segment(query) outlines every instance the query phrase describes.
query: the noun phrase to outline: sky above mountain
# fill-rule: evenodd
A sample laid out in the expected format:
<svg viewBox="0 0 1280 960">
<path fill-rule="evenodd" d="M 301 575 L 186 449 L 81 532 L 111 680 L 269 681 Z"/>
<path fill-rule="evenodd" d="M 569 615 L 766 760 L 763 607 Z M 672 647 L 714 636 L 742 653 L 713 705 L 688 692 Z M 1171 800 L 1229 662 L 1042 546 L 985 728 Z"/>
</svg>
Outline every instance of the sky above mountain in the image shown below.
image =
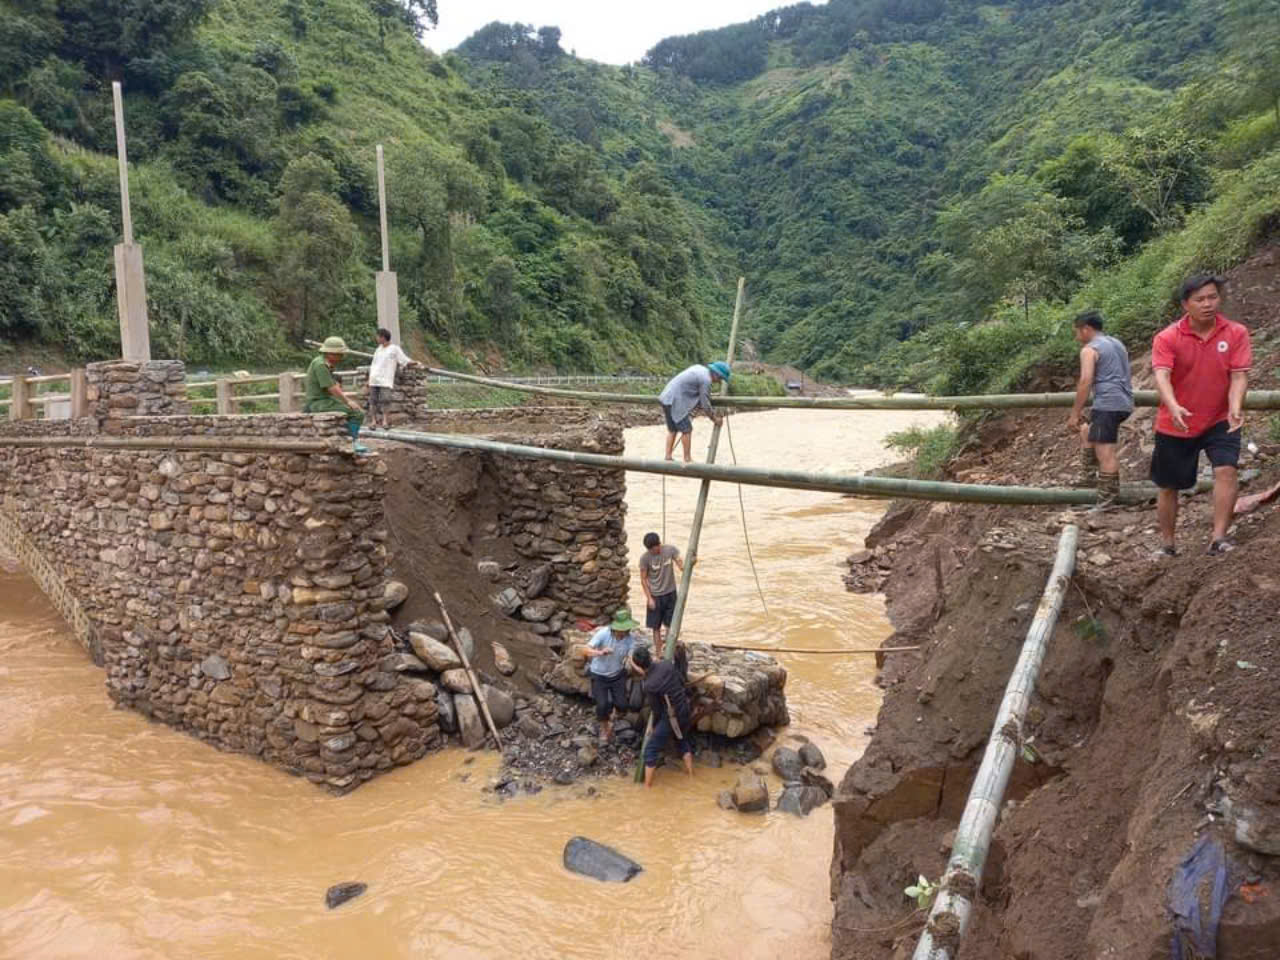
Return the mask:
<svg viewBox="0 0 1280 960">
<path fill-rule="evenodd" d="M 439 28 L 428 33 L 423 42 L 438 54 L 454 48 L 481 27 L 492 21 L 531 23 L 537 26 L 552 25 L 562 29 L 562 47 L 582 58 L 615 64 L 638 61 L 651 47 L 664 38 L 739 23 L 786 4 L 786 0 L 651 0 L 643 4 L 618 4 L 586 0 L 441 0 Z M 825 0 L 815 0 L 816 6 Z"/>
</svg>

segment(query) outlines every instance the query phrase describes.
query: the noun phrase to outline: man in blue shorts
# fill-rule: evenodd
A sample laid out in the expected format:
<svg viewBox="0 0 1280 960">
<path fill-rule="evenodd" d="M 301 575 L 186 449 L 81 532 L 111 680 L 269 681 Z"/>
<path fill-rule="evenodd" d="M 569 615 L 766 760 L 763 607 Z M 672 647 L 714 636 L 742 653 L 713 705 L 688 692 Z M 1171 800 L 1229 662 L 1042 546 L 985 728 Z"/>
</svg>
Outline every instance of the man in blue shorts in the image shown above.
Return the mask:
<svg viewBox="0 0 1280 960">
<path fill-rule="evenodd" d="M 677 433 L 681 435 L 684 463 L 692 463 L 691 448 L 691 436 L 692 432 L 691 415 L 695 410 L 700 409 L 717 424 L 722 423 L 722 416 L 716 413 L 711 404 L 710 389 L 713 384 L 730 379 L 731 372 L 727 363 L 719 361 L 709 364 L 694 364 L 671 379 L 660 394 L 660 399 L 668 432 L 665 453 L 665 460 L 672 460 Z"/>
</svg>

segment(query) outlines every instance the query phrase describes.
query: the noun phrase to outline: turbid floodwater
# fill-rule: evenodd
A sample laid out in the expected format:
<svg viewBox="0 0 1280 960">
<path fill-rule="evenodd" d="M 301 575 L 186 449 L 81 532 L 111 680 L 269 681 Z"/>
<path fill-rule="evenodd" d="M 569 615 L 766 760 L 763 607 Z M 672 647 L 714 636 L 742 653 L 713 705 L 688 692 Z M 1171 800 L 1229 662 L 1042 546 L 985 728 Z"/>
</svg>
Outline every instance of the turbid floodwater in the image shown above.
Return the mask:
<svg viewBox="0 0 1280 960">
<path fill-rule="evenodd" d="M 828 872 L 833 832 L 829 805 L 801 821 L 787 814 L 745 815 L 718 809 L 715 794 L 732 783 L 738 768 L 698 768 L 693 780 L 660 769 L 655 789 L 646 793 L 628 780 L 588 781 L 502 802 L 483 790 L 497 757 L 450 749 L 338 799 L 246 757 L 224 754 L 109 704 L 101 676 L 25 573 L 0 563 L 0 957 L 17 960 L 167 958 L 522 958 L 526 960 L 628 956 L 816 960 L 829 954 Z M 713 485 L 685 633 L 688 639 L 825 649 L 876 646 L 889 631 L 880 600 L 844 592 L 840 563 L 882 513 L 882 504 L 798 491 L 742 488 L 748 527 L 768 611 L 762 610 L 744 545 L 736 487 Z M 889 459 L 882 437 L 911 424 L 940 422 L 934 414 L 819 412 L 754 413 L 732 419 L 737 458 L 743 464 L 859 473 Z M 836 781 L 861 750 L 879 704 L 872 656 L 785 655 L 792 728 L 822 746 Z M 645 866 L 626 886 L 606 886 L 568 873 L 561 867 L 561 849 L 577 833 L 613 846 Z M 633 562 L 646 530 L 663 531 L 663 480 L 657 476 L 630 476 L 627 519 Z M 693 480 L 665 481 L 666 538 L 684 548 L 698 485 Z M 627 431 L 628 454 L 661 456 L 662 428 L 644 427 Z M 331 912 L 324 907 L 325 889 L 344 880 L 368 883 L 365 895 Z M 698 419 L 693 449 L 703 458 L 710 424 Z"/>
</svg>

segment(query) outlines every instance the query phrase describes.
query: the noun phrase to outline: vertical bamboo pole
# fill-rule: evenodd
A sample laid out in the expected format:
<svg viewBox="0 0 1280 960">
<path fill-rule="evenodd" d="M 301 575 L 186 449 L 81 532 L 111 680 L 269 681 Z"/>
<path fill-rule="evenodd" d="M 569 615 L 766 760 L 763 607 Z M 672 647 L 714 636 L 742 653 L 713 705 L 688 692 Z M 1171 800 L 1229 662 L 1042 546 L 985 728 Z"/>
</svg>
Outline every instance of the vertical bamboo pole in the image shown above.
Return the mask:
<svg viewBox="0 0 1280 960">
<path fill-rule="evenodd" d="M 1079 530 L 1075 525 L 1067 525 L 1060 536 L 1055 563 L 998 710 L 991 734 L 956 833 L 952 852 L 928 921 L 912 960 L 952 960 L 956 955 L 972 914 L 973 901 L 980 886 L 992 836 L 1015 761 L 1021 749 L 1022 730 L 1032 693 L 1074 570 Z"/>
<path fill-rule="evenodd" d="M 701 530 L 712 481 L 704 478 L 700 486 L 690 533 L 689 541 L 684 560 L 684 568 L 670 627 L 667 632 L 663 655 L 667 660 L 674 657 L 675 645 L 679 635 L 696 562 Z M 727 353 L 727 363 L 732 366 L 736 345 L 736 339 L 744 300 L 745 277 L 739 279 Z M 714 463 L 718 448 L 721 427 L 718 423 L 713 426 L 706 460 L 708 464 Z M 652 729 L 652 717 L 649 719 L 635 771 L 636 783 L 643 780 L 643 753 Z M 727 391 L 727 382 L 722 387 L 722 393 Z"/>
</svg>

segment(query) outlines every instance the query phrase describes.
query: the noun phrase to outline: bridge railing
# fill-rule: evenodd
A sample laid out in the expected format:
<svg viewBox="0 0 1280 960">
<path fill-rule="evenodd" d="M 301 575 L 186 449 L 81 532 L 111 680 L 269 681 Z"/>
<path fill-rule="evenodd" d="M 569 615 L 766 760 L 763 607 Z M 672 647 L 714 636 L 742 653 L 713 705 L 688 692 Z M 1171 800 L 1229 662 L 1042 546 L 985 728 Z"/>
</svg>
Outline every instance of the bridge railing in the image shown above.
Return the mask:
<svg viewBox="0 0 1280 960">
<path fill-rule="evenodd" d="M 88 413 L 85 373 L 82 368 L 63 374 L 32 376 L 18 375 L 0 378 L 0 411 L 11 421 L 38 419 L 69 419 L 83 417 Z"/>
<path fill-rule="evenodd" d="M 193 413 L 214 413 L 220 415 L 232 415 L 248 413 L 301 413 L 303 400 L 301 386 L 306 374 L 287 370 L 279 374 L 216 377 L 212 379 L 187 381 L 187 397 Z M 334 376 L 347 389 L 355 388 L 367 379 L 367 367 L 354 370 L 335 372 Z"/>
</svg>

